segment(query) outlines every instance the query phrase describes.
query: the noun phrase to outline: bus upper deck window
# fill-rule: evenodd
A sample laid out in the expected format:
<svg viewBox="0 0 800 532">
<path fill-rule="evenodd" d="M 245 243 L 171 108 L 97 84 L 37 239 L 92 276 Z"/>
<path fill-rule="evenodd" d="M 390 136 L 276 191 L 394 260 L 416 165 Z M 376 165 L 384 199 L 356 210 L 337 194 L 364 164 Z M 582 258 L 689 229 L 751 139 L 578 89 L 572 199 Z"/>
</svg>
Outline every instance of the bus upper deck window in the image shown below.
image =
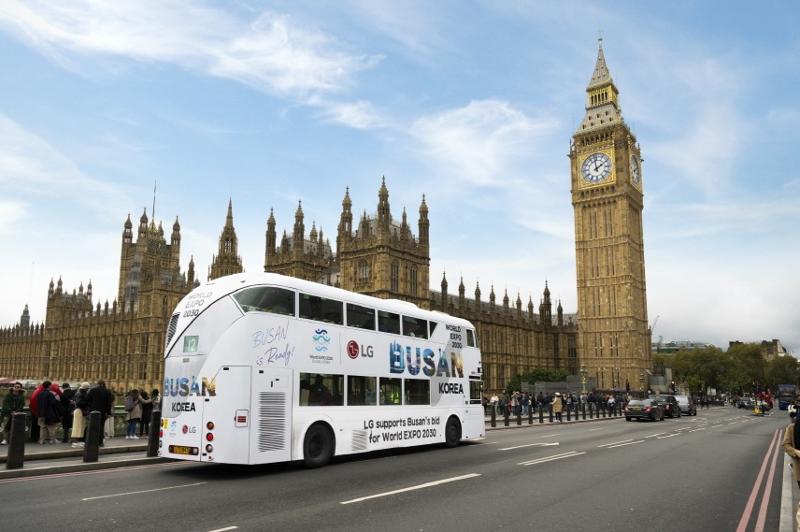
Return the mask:
<svg viewBox="0 0 800 532">
<path fill-rule="evenodd" d="M 467 329 L 467 343 L 468 347 L 476 347 L 476 341 L 474 333 L 471 329 Z"/>
<path fill-rule="evenodd" d="M 259 286 L 245 289 L 232 295 L 246 313 L 255 311 L 294 316 L 295 312 L 295 303 L 294 292 L 283 288 Z"/>
<path fill-rule="evenodd" d="M 428 339 L 428 329 L 426 320 L 416 318 L 404 315 L 402 319 L 403 329 L 403 335 L 418 338 Z"/>
<path fill-rule="evenodd" d="M 375 331 L 375 311 L 374 309 L 353 304 L 347 302 L 347 325 L 353 327 L 371 330 Z"/>
<path fill-rule="evenodd" d="M 388 311 L 378 311 L 378 319 L 379 331 L 395 334 L 400 334 L 400 318 L 399 314 L 387 312 Z"/>
<path fill-rule="evenodd" d="M 303 293 L 301 293 L 299 300 L 299 317 L 302 318 L 343 325 L 343 303 L 339 301 Z"/>
</svg>

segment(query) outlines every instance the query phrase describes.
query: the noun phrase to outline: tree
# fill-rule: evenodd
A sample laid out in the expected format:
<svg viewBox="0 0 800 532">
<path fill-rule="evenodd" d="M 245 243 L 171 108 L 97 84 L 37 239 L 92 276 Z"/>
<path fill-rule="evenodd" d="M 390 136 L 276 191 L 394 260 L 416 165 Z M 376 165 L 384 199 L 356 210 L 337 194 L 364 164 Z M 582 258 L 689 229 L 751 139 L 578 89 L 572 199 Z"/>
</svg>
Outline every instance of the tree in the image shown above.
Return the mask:
<svg viewBox="0 0 800 532">
<path fill-rule="evenodd" d="M 798 367 L 798 360 L 791 356 L 777 357 L 766 363 L 765 378 L 766 385 L 773 390 L 777 390 L 777 384 L 797 384 L 800 380 L 800 371 Z"/>
</svg>

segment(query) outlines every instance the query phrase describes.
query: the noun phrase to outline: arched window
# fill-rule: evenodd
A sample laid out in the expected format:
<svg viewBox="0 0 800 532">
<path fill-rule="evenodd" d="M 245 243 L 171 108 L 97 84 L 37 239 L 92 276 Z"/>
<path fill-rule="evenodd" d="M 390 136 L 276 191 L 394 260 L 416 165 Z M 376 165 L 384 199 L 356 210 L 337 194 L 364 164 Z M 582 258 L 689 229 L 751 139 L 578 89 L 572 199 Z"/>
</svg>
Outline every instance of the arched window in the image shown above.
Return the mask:
<svg viewBox="0 0 800 532">
<path fill-rule="evenodd" d="M 417 266 L 412 266 L 410 270 L 410 292 L 412 296 L 417 296 Z"/>
<path fill-rule="evenodd" d="M 370 268 L 368 263 L 365 259 L 358 262 L 357 269 L 357 281 L 360 283 L 367 283 L 370 278 Z"/>
<path fill-rule="evenodd" d="M 391 273 L 390 277 L 391 283 L 391 291 L 396 292 L 399 290 L 399 266 L 396 260 L 391 265 Z"/>
</svg>

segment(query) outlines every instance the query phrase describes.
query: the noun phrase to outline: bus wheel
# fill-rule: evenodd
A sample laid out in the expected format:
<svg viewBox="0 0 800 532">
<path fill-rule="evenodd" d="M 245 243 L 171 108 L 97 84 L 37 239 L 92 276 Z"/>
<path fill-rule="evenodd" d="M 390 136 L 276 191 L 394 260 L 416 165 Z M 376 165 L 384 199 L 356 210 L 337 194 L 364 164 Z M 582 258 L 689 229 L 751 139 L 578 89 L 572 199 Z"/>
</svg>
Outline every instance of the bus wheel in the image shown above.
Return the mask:
<svg viewBox="0 0 800 532">
<path fill-rule="evenodd" d="M 448 420 L 445 430 L 445 443 L 446 447 L 451 448 L 455 447 L 458 445 L 461 438 L 461 424 L 455 416 L 451 416 Z"/>
<path fill-rule="evenodd" d="M 316 468 L 326 465 L 330 460 L 334 453 L 334 439 L 331 430 L 326 424 L 320 422 L 314 424 L 307 430 L 304 441 L 303 448 L 303 460 L 306 467 L 311 468 Z"/>
</svg>

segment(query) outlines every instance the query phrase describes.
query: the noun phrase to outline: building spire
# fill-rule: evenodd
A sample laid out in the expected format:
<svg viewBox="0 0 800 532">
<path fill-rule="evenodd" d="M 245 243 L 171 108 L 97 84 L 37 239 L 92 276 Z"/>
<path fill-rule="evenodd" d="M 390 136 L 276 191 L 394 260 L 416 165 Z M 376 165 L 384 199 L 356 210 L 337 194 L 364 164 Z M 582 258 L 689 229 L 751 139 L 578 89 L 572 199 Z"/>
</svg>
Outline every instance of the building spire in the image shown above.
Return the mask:
<svg viewBox="0 0 800 532">
<path fill-rule="evenodd" d="M 594 70 L 587 88 L 594 88 L 609 83 L 613 83 L 612 79 L 605 60 L 602 42 L 602 37 L 598 37 L 598 53 Z"/>
</svg>

